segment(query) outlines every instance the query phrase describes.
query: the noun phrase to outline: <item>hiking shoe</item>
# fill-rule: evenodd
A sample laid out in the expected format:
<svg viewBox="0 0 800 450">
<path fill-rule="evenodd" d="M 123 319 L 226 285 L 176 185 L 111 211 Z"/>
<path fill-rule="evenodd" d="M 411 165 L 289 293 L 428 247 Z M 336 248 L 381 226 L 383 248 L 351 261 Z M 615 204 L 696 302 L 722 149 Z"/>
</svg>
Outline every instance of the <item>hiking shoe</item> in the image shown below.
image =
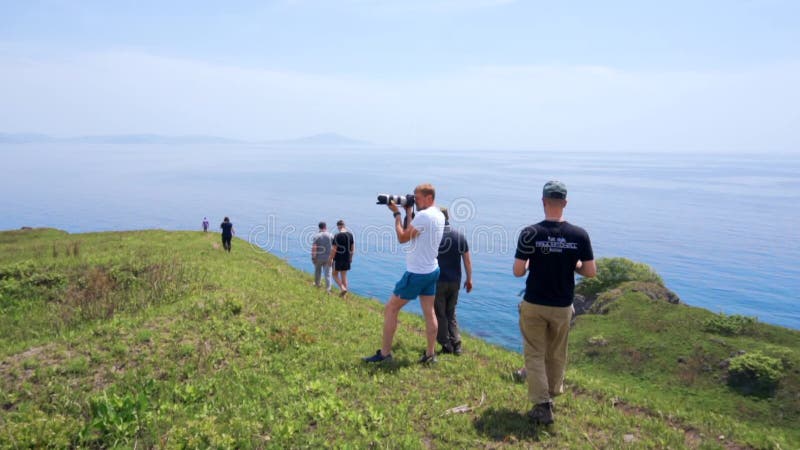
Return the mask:
<svg viewBox="0 0 800 450">
<path fill-rule="evenodd" d="M 535 424 L 548 425 L 552 424 L 554 421 L 553 417 L 552 406 L 550 402 L 538 404 L 532 409 L 527 413 L 528 418 Z"/>
<path fill-rule="evenodd" d="M 384 362 L 388 362 L 392 360 L 392 356 L 391 354 L 385 355 L 385 356 L 381 354 L 381 350 L 377 350 L 375 355 L 368 357 L 366 357 L 362 358 L 363 361 L 369 363 Z"/>
<path fill-rule="evenodd" d="M 443 354 L 449 354 L 454 353 L 453 349 L 451 346 L 447 345 L 448 346 L 442 345 L 440 353 Z"/>
<path fill-rule="evenodd" d="M 425 352 L 424 351 L 421 357 L 418 362 L 421 364 L 423 364 L 436 363 L 437 361 L 436 354 L 429 355 Z"/>
<path fill-rule="evenodd" d="M 339 295 L 342 298 L 346 297 L 348 293 L 348 291 L 346 290 L 342 290 Z"/>
<path fill-rule="evenodd" d="M 462 351 L 461 342 L 459 342 L 453 345 L 453 353 L 458 356 L 462 354 Z"/>
</svg>

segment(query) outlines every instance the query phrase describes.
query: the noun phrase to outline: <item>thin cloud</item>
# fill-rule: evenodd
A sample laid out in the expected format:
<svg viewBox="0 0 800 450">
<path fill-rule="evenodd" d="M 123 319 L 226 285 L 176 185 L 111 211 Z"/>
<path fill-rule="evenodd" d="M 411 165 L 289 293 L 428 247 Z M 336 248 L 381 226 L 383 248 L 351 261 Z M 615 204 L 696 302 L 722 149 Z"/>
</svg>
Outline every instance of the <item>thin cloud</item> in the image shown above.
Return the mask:
<svg viewBox="0 0 800 450">
<path fill-rule="evenodd" d="M 604 66 L 492 66 L 476 67 L 419 80 L 389 80 L 335 76 L 211 64 L 202 61 L 161 57 L 139 52 L 106 52 L 67 57 L 16 57 L 0 54 L 0 120 L 6 132 L 31 131 L 68 135 L 149 132 L 168 134 L 207 134 L 249 139 L 289 138 L 328 130 L 388 145 L 475 148 L 517 148 L 595 150 L 693 150 L 742 151 L 767 150 L 799 151 L 800 93 L 795 81 L 800 78 L 800 63 L 789 63 L 736 71 L 633 71 Z"/>
<path fill-rule="evenodd" d="M 402 1 L 384 0 L 345 0 L 340 6 L 359 9 L 367 12 L 381 14 L 424 13 L 447 13 L 497 7 L 515 3 L 519 0 L 406 0 Z M 287 4 L 294 6 L 303 6 L 324 4 L 323 0 L 285 0 Z"/>
</svg>

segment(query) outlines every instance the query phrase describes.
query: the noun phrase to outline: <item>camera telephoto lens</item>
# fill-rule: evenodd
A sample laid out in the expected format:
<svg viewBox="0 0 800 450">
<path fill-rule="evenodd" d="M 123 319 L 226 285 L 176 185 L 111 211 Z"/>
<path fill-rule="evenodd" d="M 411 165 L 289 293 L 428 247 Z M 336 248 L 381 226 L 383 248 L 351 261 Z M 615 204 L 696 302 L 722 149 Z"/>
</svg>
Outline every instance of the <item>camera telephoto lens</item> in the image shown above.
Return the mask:
<svg viewBox="0 0 800 450">
<path fill-rule="evenodd" d="M 410 206 L 414 206 L 415 198 L 413 194 L 401 195 L 382 194 L 378 194 L 377 199 L 377 204 L 381 205 L 385 205 L 391 202 L 395 204 L 403 207 Z"/>
</svg>

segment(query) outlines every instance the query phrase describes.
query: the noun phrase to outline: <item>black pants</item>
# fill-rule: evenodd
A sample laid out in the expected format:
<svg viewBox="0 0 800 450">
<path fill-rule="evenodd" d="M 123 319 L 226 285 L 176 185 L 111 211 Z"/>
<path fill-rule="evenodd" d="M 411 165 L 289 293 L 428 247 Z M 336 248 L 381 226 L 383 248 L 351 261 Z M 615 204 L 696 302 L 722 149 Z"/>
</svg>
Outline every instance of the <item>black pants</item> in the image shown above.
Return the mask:
<svg viewBox="0 0 800 450">
<path fill-rule="evenodd" d="M 456 308 L 460 286 L 460 282 L 438 282 L 436 291 L 435 304 L 434 306 L 438 324 L 437 340 L 446 350 L 451 351 L 460 347 L 461 342 L 456 315 Z"/>
<path fill-rule="evenodd" d="M 230 236 L 222 235 L 222 242 L 224 250 L 228 251 L 229 253 L 231 250 L 231 244 L 232 236 Z"/>
</svg>

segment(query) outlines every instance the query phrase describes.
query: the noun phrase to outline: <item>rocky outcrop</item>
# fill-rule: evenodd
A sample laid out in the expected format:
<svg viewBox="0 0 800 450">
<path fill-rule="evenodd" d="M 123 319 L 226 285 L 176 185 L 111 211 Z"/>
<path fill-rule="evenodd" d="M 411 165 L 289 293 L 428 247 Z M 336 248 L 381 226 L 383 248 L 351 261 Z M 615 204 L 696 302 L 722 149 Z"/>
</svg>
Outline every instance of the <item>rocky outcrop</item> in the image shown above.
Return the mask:
<svg viewBox="0 0 800 450">
<path fill-rule="evenodd" d="M 609 305 L 626 293 L 631 292 L 642 293 L 650 299 L 654 301 L 662 301 L 673 304 L 681 304 L 679 296 L 669 289 L 660 284 L 653 282 L 630 281 L 621 284 L 617 287 L 600 293 L 594 296 L 587 296 L 576 294 L 574 299 L 575 315 L 590 314 L 605 314 L 608 310 Z"/>
</svg>

